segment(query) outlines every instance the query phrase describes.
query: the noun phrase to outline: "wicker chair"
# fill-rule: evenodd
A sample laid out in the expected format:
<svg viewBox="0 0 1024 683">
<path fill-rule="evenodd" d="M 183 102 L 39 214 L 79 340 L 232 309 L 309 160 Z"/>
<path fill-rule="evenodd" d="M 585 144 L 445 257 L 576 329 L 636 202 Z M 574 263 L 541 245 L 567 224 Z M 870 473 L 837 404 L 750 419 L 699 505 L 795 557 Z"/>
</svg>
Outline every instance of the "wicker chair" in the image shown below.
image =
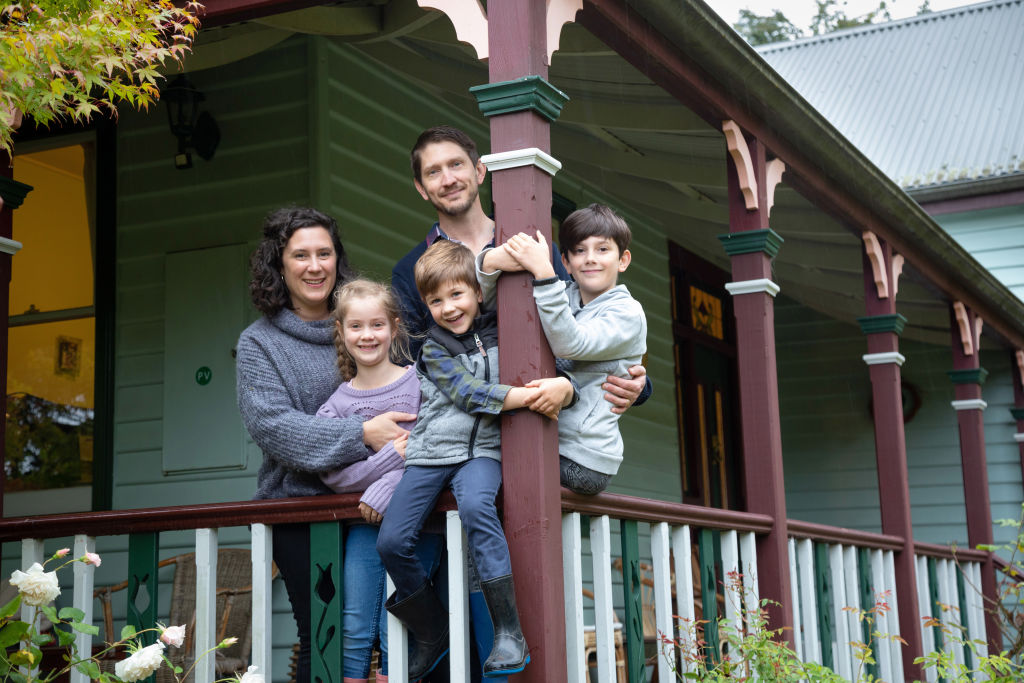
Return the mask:
<svg viewBox="0 0 1024 683">
<path fill-rule="evenodd" d="M 250 551 L 246 549 L 225 548 L 219 550 L 217 564 L 217 599 L 215 643 L 229 636 L 238 637 L 238 642 L 231 647 L 216 651 L 216 677 L 222 678 L 246 671 L 251 645 L 251 564 Z M 195 606 L 195 590 L 196 580 L 195 553 L 187 553 L 159 561 L 158 567 L 175 566 L 170 603 L 168 625 L 186 624 L 186 638 L 181 648 L 168 648 L 165 653 L 172 663 L 187 671 L 194 662 Z M 116 638 L 111 603 L 111 594 L 124 589 L 129 585 L 126 581 L 115 585 L 96 589 L 93 596 L 100 599 L 103 607 L 105 635 L 107 642 L 114 642 Z M 175 678 L 167 666 L 157 669 L 156 683 L 175 683 Z M 276 578 L 278 572 L 275 565 L 272 578 Z M 190 674 L 186 681 L 191 681 L 195 678 Z"/>
</svg>

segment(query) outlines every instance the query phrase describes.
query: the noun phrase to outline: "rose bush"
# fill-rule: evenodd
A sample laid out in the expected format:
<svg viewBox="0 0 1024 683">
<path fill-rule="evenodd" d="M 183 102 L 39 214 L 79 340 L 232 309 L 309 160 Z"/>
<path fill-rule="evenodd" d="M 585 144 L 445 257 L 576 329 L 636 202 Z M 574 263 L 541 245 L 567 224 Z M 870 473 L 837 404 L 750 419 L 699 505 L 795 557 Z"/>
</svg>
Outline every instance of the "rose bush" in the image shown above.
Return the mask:
<svg viewBox="0 0 1024 683">
<path fill-rule="evenodd" d="M 125 682 L 130 683 L 148 677 L 157 670 L 164 659 L 163 652 L 165 646 L 163 642 L 158 642 L 151 645 L 139 648 L 132 652 L 129 657 L 115 664 L 115 674 Z"/>
<path fill-rule="evenodd" d="M 25 572 L 15 569 L 9 582 L 17 588 L 24 602 L 29 605 L 38 606 L 49 604 L 61 593 L 55 570 L 47 573 L 39 563 L 35 563 Z"/>
</svg>

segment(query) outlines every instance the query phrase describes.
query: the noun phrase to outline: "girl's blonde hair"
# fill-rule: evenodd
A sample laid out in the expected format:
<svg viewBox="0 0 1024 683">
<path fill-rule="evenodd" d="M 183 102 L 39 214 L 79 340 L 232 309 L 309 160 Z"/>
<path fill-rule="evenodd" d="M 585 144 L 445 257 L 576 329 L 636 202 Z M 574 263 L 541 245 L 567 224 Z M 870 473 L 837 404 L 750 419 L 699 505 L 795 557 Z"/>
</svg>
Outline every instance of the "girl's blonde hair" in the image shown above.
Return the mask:
<svg viewBox="0 0 1024 683">
<path fill-rule="evenodd" d="M 352 300 L 368 298 L 375 299 L 380 303 L 389 322 L 394 328 L 389 353 L 390 361 L 397 364 L 411 363 L 411 355 L 408 342 L 408 335 L 400 316 L 401 310 L 396 297 L 388 285 L 366 279 L 355 279 L 347 282 L 335 292 L 332 317 L 339 325 L 335 325 L 334 338 L 338 359 L 337 363 L 342 381 L 348 381 L 356 375 L 356 363 L 345 346 L 343 329 L 345 316 Z"/>
</svg>

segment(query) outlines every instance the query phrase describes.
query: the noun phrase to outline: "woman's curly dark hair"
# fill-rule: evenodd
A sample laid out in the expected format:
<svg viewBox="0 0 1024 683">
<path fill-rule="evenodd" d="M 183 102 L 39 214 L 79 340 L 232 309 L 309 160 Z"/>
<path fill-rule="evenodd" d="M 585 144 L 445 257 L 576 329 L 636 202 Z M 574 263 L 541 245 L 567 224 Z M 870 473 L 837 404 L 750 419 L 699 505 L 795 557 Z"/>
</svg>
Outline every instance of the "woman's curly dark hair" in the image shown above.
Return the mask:
<svg viewBox="0 0 1024 683">
<path fill-rule="evenodd" d="M 293 309 L 291 297 L 282 275 L 284 248 L 294 233 L 299 229 L 311 227 L 324 227 L 330 235 L 337 256 L 335 289 L 328 301 L 333 301 L 334 292 L 353 276 L 339 235 L 337 223 L 334 218 L 313 208 L 303 207 L 285 207 L 272 212 L 265 218 L 263 226 L 263 238 L 250 259 L 251 278 L 249 288 L 254 306 L 268 317 L 273 317 L 283 308 Z"/>
</svg>

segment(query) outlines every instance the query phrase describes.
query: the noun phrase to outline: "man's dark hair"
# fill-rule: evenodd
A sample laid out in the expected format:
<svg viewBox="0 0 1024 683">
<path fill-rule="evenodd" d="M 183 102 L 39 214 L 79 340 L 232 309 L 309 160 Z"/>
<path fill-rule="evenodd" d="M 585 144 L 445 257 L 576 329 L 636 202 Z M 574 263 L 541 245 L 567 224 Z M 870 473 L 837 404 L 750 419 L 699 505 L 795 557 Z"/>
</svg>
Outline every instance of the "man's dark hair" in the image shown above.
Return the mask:
<svg viewBox="0 0 1024 683">
<path fill-rule="evenodd" d="M 558 238 L 561 253 L 566 256 L 569 251 L 591 236 L 597 236 L 611 239 L 618 246 L 620 258 L 628 247 L 631 240 L 631 231 L 624 219 L 606 205 L 594 203 L 587 207 L 575 211 L 565 218 L 559 229 Z"/>
<path fill-rule="evenodd" d="M 421 152 L 427 145 L 444 142 L 450 142 L 454 143 L 463 149 L 469 158 L 472 165 L 476 166 L 479 156 L 475 142 L 466 133 L 459 129 L 448 125 L 442 125 L 430 128 L 421 133 L 411 151 L 411 167 L 414 180 L 421 181 Z"/>
<path fill-rule="evenodd" d="M 274 316 L 283 308 L 293 309 L 291 297 L 282 275 L 284 249 L 293 234 L 299 229 L 311 227 L 323 227 L 330 235 L 336 255 L 336 276 L 335 291 L 353 275 L 348 263 L 346 254 L 339 235 L 337 223 L 334 218 L 313 208 L 293 206 L 277 209 L 266 216 L 263 226 L 263 238 L 252 255 L 250 262 L 251 277 L 249 288 L 254 306 L 268 317 Z M 333 301 L 333 292 L 328 301 Z"/>
</svg>

